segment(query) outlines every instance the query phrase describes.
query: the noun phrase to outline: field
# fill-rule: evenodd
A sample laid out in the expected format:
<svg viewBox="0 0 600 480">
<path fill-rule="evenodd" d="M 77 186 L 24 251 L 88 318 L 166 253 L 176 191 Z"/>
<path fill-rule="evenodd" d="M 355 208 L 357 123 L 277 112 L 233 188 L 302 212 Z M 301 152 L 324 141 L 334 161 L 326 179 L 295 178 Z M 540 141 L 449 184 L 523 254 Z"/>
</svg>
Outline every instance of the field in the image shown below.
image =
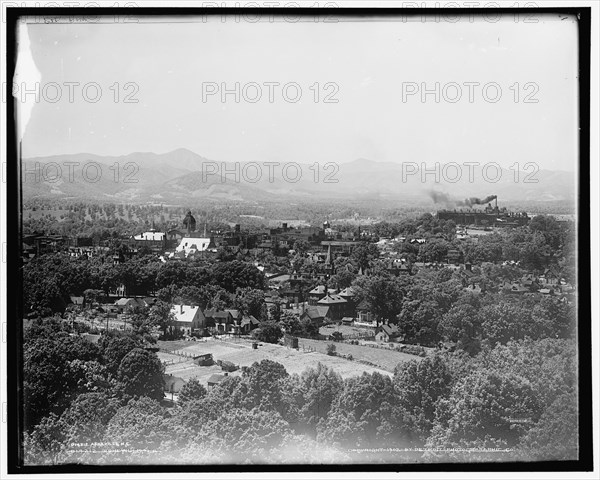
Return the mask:
<svg viewBox="0 0 600 480">
<path fill-rule="evenodd" d="M 371 373 L 376 371 L 389 376 L 397 364 L 417 357 L 397 352 L 344 344 L 336 344 L 339 353 L 352 353 L 355 360 L 363 359 L 378 365 L 385 365 L 386 367 L 375 367 L 336 356 L 329 356 L 324 353 L 328 342 L 300 339 L 300 346 L 299 350 L 283 346 L 264 343 L 260 343 L 257 349 L 252 349 L 251 341 L 243 339 L 218 340 L 212 339 L 195 342 L 180 341 L 174 342 L 157 342 L 161 350 L 157 355 L 166 365 L 165 373 L 180 377 L 187 381 L 192 378 L 197 378 L 201 383 L 206 384 L 210 375 L 221 372 L 219 365 L 199 366 L 194 364 L 191 357 L 198 354 L 211 353 L 215 362 L 219 360 L 226 360 L 240 366 L 249 366 L 264 359 L 268 359 L 282 364 L 290 374 L 300 374 L 308 367 L 315 367 L 319 362 L 332 368 L 344 378 L 360 374 L 364 371 Z M 228 374 L 232 376 L 241 375 L 241 370 Z M 387 356 L 391 357 L 387 360 L 383 360 Z"/>
<path fill-rule="evenodd" d="M 395 367 L 399 364 L 412 360 L 420 360 L 422 357 L 384 348 L 377 348 L 365 345 L 352 345 L 347 343 L 315 340 L 300 338 L 299 343 L 300 349 L 309 348 L 321 353 L 326 353 L 327 345 L 334 343 L 338 355 L 346 355 L 351 354 L 354 360 L 363 360 L 375 365 L 380 369 L 393 373 Z M 375 342 L 370 343 L 375 344 Z"/>
</svg>

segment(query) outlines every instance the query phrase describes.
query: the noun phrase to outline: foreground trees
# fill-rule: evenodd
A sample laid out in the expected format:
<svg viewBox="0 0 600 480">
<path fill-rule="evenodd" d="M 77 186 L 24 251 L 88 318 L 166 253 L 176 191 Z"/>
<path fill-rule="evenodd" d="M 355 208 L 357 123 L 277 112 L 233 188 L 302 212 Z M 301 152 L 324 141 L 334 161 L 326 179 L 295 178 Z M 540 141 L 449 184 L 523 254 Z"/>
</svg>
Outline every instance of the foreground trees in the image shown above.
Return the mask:
<svg viewBox="0 0 600 480">
<path fill-rule="evenodd" d="M 118 373 L 137 364 L 146 366 L 130 379 L 140 388 L 137 397 L 115 384 L 101 391 L 75 395 L 63 411 L 47 413 L 27 434 L 25 446 L 28 461 L 34 463 L 63 462 L 69 460 L 112 463 L 235 462 L 335 462 L 348 457 L 349 450 L 388 447 L 409 448 L 411 452 L 396 452 L 388 458 L 385 453 L 364 453 L 363 460 L 408 461 L 539 460 L 576 458 L 578 421 L 575 373 L 575 344 L 569 340 L 546 339 L 541 341 L 523 340 L 485 348 L 473 357 L 463 352 L 441 353 L 398 365 L 393 377 L 376 373 L 342 379 L 336 372 L 321 365 L 306 370 L 300 375 L 290 375 L 281 364 L 266 360 L 244 369 L 240 376 L 231 376 L 208 391 L 196 381 L 191 381 L 182 389 L 179 403 L 172 407 L 148 396 L 153 393 L 146 370 L 154 364 L 148 352 L 135 348 L 122 358 Z M 96 449 L 83 455 L 73 452 L 73 443 L 96 441 L 124 445 L 126 452 L 112 452 Z M 491 448 L 502 451 L 484 451 Z"/>
</svg>

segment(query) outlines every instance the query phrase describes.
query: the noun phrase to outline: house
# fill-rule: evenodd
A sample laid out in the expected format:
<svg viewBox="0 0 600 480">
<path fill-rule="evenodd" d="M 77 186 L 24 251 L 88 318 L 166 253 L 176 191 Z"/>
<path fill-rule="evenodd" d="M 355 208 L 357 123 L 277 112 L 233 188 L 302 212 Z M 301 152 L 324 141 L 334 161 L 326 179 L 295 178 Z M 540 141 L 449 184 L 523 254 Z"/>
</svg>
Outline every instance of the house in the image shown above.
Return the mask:
<svg viewBox="0 0 600 480">
<path fill-rule="evenodd" d="M 200 307 L 180 304 L 172 306 L 171 311 L 174 317 L 172 325 L 173 329 L 180 329 L 184 334 L 190 335 L 195 332 L 198 332 L 206 328 L 206 319 Z"/>
<path fill-rule="evenodd" d="M 217 333 L 228 333 L 231 329 L 230 327 L 234 322 L 232 314 L 227 309 L 222 311 L 217 311 L 212 315 Z"/>
<path fill-rule="evenodd" d="M 309 291 L 308 296 L 310 306 L 311 305 L 317 305 L 318 301 L 325 297 L 327 294 L 327 290 L 326 286 L 322 285 L 319 285 Z"/>
<path fill-rule="evenodd" d="M 317 306 L 329 307 L 328 316 L 330 320 L 335 321 L 339 320 L 346 315 L 347 301 L 339 295 L 333 294 L 328 294 L 317 302 Z"/>
<path fill-rule="evenodd" d="M 209 388 L 213 387 L 217 385 L 227 378 L 228 374 L 226 371 L 224 374 L 214 374 L 209 377 L 207 383 Z"/>
<path fill-rule="evenodd" d="M 347 301 L 346 308 L 346 316 L 354 317 L 356 310 L 356 305 L 355 298 L 356 294 L 355 290 L 351 287 L 347 287 L 339 292 L 339 296 Z"/>
<path fill-rule="evenodd" d="M 322 306 L 311 306 L 307 307 L 300 317 L 300 320 L 307 320 L 317 326 L 321 327 L 327 318 L 328 320 L 329 307 L 320 305 Z"/>
<path fill-rule="evenodd" d="M 390 342 L 395 340 L 401 336 L 396 325 L 383 324 L 378 330 L 375 336 L 376 341 L 381 342 Z"/>
<path fill-rule="evenodd" d="M 259 322 L 254 316 L 250 315 L 246 315 L 242 317 L 240 324 L 240 334 L 247 334 L 259 326 Z"/>
<path fill-rule="evenodd" d="M 116 306 L 119 313 L 130 312 L 137 308 L 141 308 L 145 307 L 145 303 L 141 299 L 133 298 L 121 298 L 115 302 L 115 306 Z"/>
</svg>

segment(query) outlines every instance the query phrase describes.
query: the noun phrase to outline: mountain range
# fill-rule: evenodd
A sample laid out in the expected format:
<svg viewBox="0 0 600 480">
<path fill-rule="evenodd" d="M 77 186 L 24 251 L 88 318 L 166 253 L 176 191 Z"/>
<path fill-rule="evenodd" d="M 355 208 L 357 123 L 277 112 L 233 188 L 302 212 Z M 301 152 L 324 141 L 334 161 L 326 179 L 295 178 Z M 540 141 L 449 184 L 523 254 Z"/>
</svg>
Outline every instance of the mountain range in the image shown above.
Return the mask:
<svg viewBox="0 0 600 480">
<path fill-rule="evenodd" d="M 205 158 L 187 149 L 178 149 L 164 154 L 138 152 L 120 156 L 100 156 L 86 153 L 27 158 L 22 161 L 23 196 L 25 200 L 29 198 L 69 198 L 142 203 L 186 204 L 195 199 L 199 201 L 217 201 L 222 200 L 242 202 L 329 199 L 357 199 L 372 200 L 399 199 L 442 204 L 450 207 L 466 197 L 497 195 L 500 201 L 558 201 L 573 202 L 576 194 L 576 180 L 574 172 L 543 170 L 535 171 L 532 164 L 521 170 L 497 169 L 495 164 L 488 165 L 484 171 L 485 161 L 470 169 L 465 164 L 439 164 L 435 170 L 433 165 L 426 166 L 414 160 L 401 163 L 377 162 L 362 158 L 338 165 L 333 163 L 317 164 L 242 162 L 219 162 Z"/>
</svg>

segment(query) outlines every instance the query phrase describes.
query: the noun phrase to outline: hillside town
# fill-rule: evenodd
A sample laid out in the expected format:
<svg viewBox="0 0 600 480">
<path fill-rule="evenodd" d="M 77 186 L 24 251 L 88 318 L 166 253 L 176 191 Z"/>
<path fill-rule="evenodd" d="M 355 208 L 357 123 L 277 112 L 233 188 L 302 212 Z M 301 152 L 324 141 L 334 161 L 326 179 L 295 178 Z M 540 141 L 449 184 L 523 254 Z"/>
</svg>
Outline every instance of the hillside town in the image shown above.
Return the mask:
<svg viewBox="0 0 600 480">
<path fill-rule="evenodd" d="M 203 460 L 201 434 L 223 446 L 221 462 L 233 455 L 253 461 L 263 461 L 262 450 L 226 440 L 217 424 L 233 428 L 236 421 L 261 423 L 257 435 L 271 453 L 302 439 L 291 458 L 301 461 L 329 461 L 344 455 L 340 449 L 361 445 L 409 445 L 418 449 L 389 459 L 420 462 L 419 445 L 455 446 L 451 423 L 461 413 L 448 410 L 450 403 L 469 398 L 487 402 L 475 385 L 507 384 L 495 393 L 503 408 L 480 434 L 473 423 L 472 445 L 490 445 L 481 435 L 495 435 L 496 442 L 518 448 L 504 453 L 505 460 L 543 458 L 559 450 L 569 457 L 573 443 L 538 448 L 535 438 L 539 430 L 568 428 L 571 417 L 548 417 L 558 401 L 570 406 L 577 296 L 573 223 L 545 215 L 534 215 L 524 223 L 458 224 L 444 215 L 420 214 L 396 223 L 382 222 L 366 225 L 331 224 L 327 219 L 317 226 L 247 229 L 238 224 L 214 229 L 189 210 L 179 224 L 144 230 L 126 236 L 66 237 L 30 231 L 23 236 L 27 452 L 31 462 L 128 460 L 122 455 L 93 450 L 81 456 L 72 447 L 79 441 L 119 441 L 137 445 L 133 459 L 147 459 L 142 444 L 168 453 L 169 461 Z M 152 440 L 133 432 L 157 420 L 162 425 Z M 193 455 L 168 447 L 172 434 L 181 442 L 193 442 Z M 369 417 L 364 403 L 371 395 L 381 407 L 379 417 Z M 264 440 L 263 430 L 277 432 L 278 441 Z M 316 456 L 310 445 L 315 441 L 326 447 Z M 530 403 L 508 393 L 517 387 Z M 177 423 L 183 421 L 185 433 L 173 434 Z M 556 364 L 562 365 L 565 377 L 556 377 Z M 348 437 L 341 425 L 355 432 Z M 341 423 L 335 418 L 353 414 Z M 489 404 L 479 414 L 488 416 Z"/>
</svg>

